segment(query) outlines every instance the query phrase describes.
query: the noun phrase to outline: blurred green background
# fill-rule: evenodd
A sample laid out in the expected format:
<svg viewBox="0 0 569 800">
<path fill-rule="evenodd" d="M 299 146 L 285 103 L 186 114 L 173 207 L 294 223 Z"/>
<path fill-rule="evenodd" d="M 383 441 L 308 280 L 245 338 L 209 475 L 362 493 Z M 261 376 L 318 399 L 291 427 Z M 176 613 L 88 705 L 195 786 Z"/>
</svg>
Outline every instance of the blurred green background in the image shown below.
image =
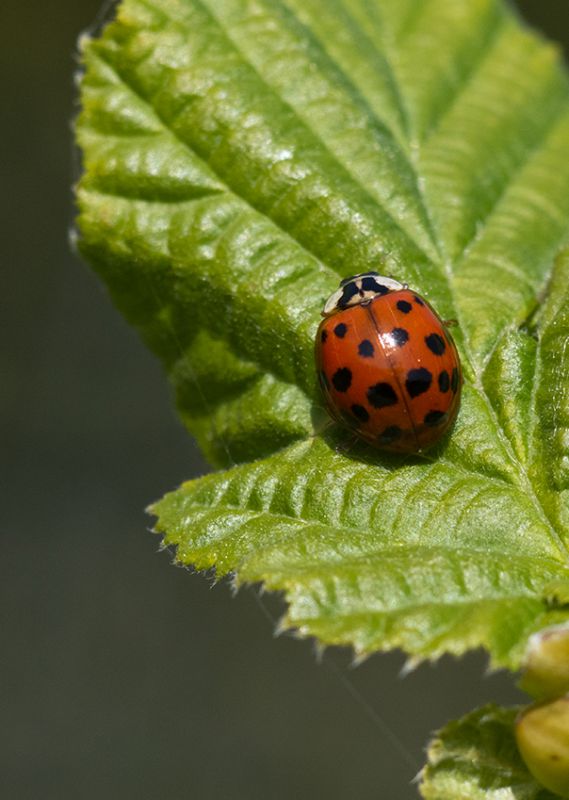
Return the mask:
<svg viewBox="0 0 569 800">
<path fill-rule="evenodd" d="M 348 652 L 330 652 L 319 662 L 313 643 L 274 637 L 270 617 L 280 614 L 279 602 L 245 588 L 233 597 L 227 583 L 213 587 L 207 579 L 170 566 L 170 556 L 160 552 L 143 507 L 186 478 L 202 473 L 207 467 L 174 416 L 169 389 L 159 367 L 111 305 L 97 279 L 70 252 L 67 235 L 73 216 L 70 189 L 74 169 L 70 127 L 74 111 L 74 54 L 77 35 L 95 22 L 99 0 L 7 0 L 2 7 L 1 42 L 3 119 L 2 268 L 2 430 L 2 557 L 0 567 L 1 656 L 0 661 L 0 797 L 5 800 L 20 798 L 146 798 L 228 800 L 342 798 L 404 800 L 418 795 L 411 781 L 423 761 L 422 749 L 432 729 L 490 699 L 509 704 L 519 699 L 509 675 L 483 677 L 487 663 L 481 654 L 422 667 L 404 679 L 397 677 L 404 661 L 400 654 L 375 657 L 353 670 Z M 558 41 L 569 44 L 569 5 L 566 0 L 527 0 L 520 4 L 527 18 Z M 387 729 L 401 741 L 397 747 Z"/>
</svg>

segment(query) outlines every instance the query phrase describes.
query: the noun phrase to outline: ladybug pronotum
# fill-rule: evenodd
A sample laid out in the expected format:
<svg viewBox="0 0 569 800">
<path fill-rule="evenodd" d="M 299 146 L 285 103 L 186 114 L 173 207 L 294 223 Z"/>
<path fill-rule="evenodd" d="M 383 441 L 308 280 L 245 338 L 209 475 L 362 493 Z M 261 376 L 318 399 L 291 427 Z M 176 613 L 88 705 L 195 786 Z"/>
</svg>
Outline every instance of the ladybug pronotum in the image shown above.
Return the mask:
<svg viewBox="0 0 569 800">
<path fill-rule="evenodd" d="M 327 301 L 322 312 L 324 319 L 319 326 L 316 343 L 316 359 L 319 378 L 328 409 L 332 416 L 370 444 L 388 451 L 409 453 L 424 450 L 436 443 L 451 427 L 458 412 L 462 379 L 459 357 L 454 343 L 443 322 L 425 299 L 402 283 L 374 272 L 368 272 L 344 279 L 339 288 Z"/>
</svg>

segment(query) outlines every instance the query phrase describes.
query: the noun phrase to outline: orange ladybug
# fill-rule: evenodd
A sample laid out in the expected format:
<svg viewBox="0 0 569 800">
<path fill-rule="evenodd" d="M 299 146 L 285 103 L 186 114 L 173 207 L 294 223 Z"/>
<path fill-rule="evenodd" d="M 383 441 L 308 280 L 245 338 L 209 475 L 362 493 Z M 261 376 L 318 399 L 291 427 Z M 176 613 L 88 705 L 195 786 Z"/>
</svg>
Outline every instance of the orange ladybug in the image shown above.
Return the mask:
<svg viewBox="0 0 569 800">
<path fill-rule="evenodd" d="M 410 453 L 424 450 L 437 443 L 452 425 L 459 409 L 462 375 L 457 349 L 443 322 L 425 299 L 402 283 L 374 272 L 368 272 L 344 279 L 325 304 L 316 340 L 316 359 L 319 378 L 328 409 L 333 417 L 354 431 L 356 435 L 375 446 L 388 451 Z"/>
</svg>

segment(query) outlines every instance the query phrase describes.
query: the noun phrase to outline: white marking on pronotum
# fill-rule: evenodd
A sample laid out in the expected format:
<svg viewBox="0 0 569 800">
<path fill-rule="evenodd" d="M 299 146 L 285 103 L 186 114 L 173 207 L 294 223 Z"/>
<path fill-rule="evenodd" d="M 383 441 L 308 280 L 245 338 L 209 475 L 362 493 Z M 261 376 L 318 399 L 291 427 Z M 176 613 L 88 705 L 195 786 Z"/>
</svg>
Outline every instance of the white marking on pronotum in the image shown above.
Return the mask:
<svg viewBox="0 0 569 800">
<path fill-rule="evenodd" d="M 345 308 L 372 301 L 375 297 L 394 291 L 402 291 L 406 286 L 395 279 L 373 272 L 369 272 L 353 276 L 342 281 L 339 288 L 329 297 L 322 312 L 323 317 L 329 316 Z"/>
</svg>

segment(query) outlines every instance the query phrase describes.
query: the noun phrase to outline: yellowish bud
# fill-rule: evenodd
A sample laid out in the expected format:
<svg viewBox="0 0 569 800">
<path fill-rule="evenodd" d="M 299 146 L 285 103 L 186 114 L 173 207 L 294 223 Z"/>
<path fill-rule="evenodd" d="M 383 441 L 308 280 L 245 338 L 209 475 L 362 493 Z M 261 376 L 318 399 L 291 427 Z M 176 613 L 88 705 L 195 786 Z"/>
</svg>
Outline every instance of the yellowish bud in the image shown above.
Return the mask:
<svg viewBox="0 0 569 800">
<path fill-rule="evenodd" d="M 539 783 L 560 797 L 569 798 L 569 694 L 554 700 L 540 703 L 529 707 L 521 713 L 516 722 L 515 734 L 519 750 L 529 770 Z"/>
<path fill-rule="evenodd" d="M 524 673 L 520 681 L 520 687 L 529 694 L 538 699 L 552 698 L 569 692 L 569 624 L 562 624 L 544 629 L 530 637 L 524 663 Z"/>
</svg>

